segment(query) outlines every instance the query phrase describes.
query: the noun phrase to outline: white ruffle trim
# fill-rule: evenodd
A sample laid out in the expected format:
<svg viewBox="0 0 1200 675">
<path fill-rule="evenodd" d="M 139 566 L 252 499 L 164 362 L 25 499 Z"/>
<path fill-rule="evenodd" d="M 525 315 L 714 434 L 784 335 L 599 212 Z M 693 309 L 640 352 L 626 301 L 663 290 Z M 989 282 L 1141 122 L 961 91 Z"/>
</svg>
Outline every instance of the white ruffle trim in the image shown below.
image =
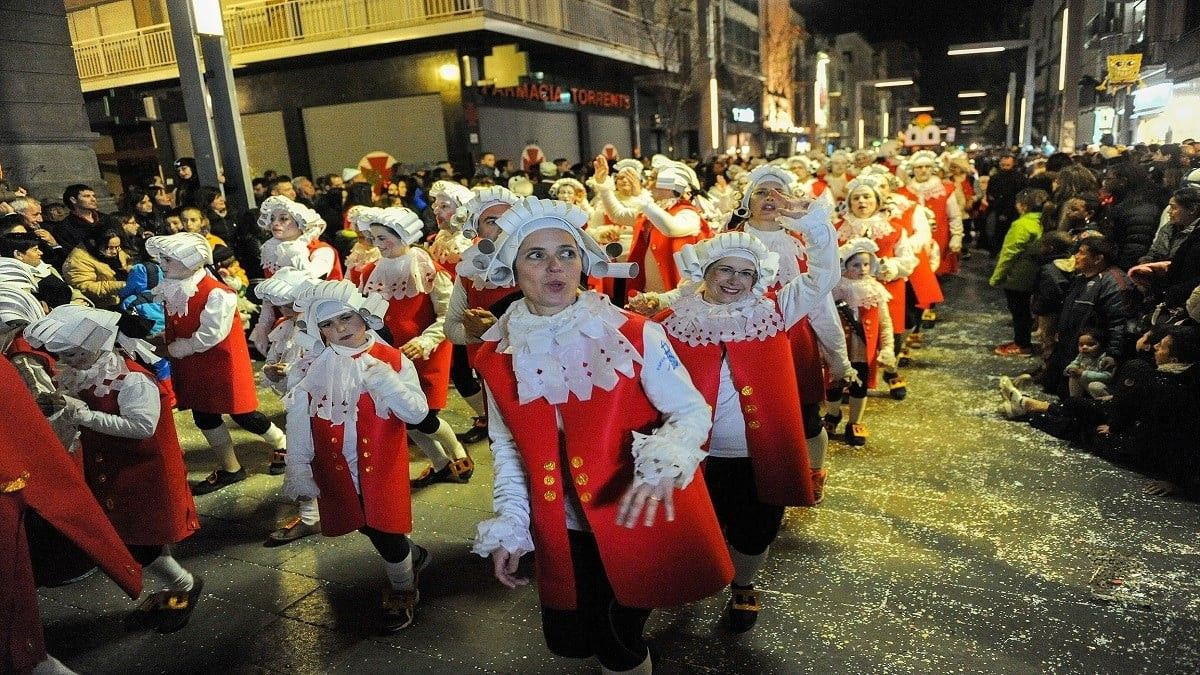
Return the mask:
<svg viewBox="0 0 1200 675">
<path fill-rule="evenodd" d="M 700 292 L 693 292 L 685 295 L 671 307 L 672 313 L 663 323 L 663 328 L 673 336 L 692 346 L 752 340 L 763 340 L 784 330 L 783 320 L 772 301 L 758 296 L 725 305 L 710 303 L 704 300 Z"/>
<path fill-rule="evenodd" d="M 891 295 L 882 284 L 872 278 L 853 280 L 842 277 L 832 291 L 832 296 L 835 301 L 845 302 L 849 307 L 857 309 L 887 305 L 891 299 Z"/>
<path fill-rule="evenodd" d="M 96 396 L 104 396 L 113 391 L 120 391 L 123 386 L 125 376 L 130 372 L 124 359 L 115 352 L 108 352 L 100 356 L 96 363 L 86 370 L 76 370 L 59 361 L 59 371 L 55 379 L 56 384 L 69 395 L 76 395 L 85 390 L 93 389 Z"/>
<path fill-rule="evenodd" d="M 186 279 L 178 279 L 164 278 L 150 291 L 156 300 L 163 304 L 165 311 L 172 316 L 186 316 L 188 312 L 188 303 L 190 299 L 197 292 L 199 282 L 207 273 L 202 267 Z"/>
<path fill-rule="evenodd" d="M 355 246 L 345 260 L 345 266 L 347 270 L 354 270 L 364 267 L 381 259 L 380 251 L 374 247 L 364 251 Z"/>
<path fill-rule="evenodd" d="M 848 213 L 844 216 L 841 226 L 837 230 L 839 244 L 845 243 L 852 239 L 864 237 L 877 241 L 890 235 L 894 232 L 894 228 L 890 221 L 878 212 L 867 219 L 859 218 Z"/>
<path fill-rule="evenodd" d="M 264 243 L 261 247 L 261 261 L 264 271 L 272 274 L 284 267 L 294 267 L 300 269 L 307 269 L 306 263 L 310 258 L 308 245 L 316 235 L 307 232 L 299 238 L 291 241 L 285 241 L 273 238 Z"/>
<path fill-rule="evenodd" d="M 628 320 L 626 314 L 595 292 L 588 291 L 581 294 L 573 305 L 552 316 L 541 316 L 530 313 L 525 302 L 516 302 L 483 336 L 484 341 L 498 341 L 498 351 L 511 355 L 521 405 L 541 397 L 554 405 L 565 403 L 572 393 L 581 401 L 590 400 L 594 386 L 610 392 L 622 376 L 633 377 L 635 363 L 642 363 L 642 356 L 618 329 Z"/>
<path fill-rule="evenodd" d="M 530 531 L 528 527 L 523 527 L 510 519 L 500 516 L 478 523 L 476 535 L 471 551 L 482 557 L 488 558 L 496 550 L 502 548 L 513 555 L 519 556 L 534 550 L 534 545 Z"/>
<path fill-rule="evenodd" d="M 676 441 L 663 436 L 642 434 L 638 432 L 632 432 L 633 438 L 631 453 L 634 459 L 634 467 L 635 481 L 657 486 L 664 480 L 673 481 L 677 489 L 686 488 L 695 476 L 697 466 L 708 455 L 698 447 L 682 445 Z"/>
<path fill-rule="evenodd" d="M 457 232 L 444 230 L 439 230 L 429 248 L 429 253 L 438 263 L 448 267 L 455 267 L 461 259 L 462 253 L 472 245 L 471 241 Z"/>
<path fill-rule="evenodd" d="M 909 182 L 907 186 L 912 192 L 925 200 L 934 199 L 945 197 L 948 193 L 942 180 L 937 178 L 933 178 L 923 183 L 919 183 L 914 180 Z"/>
<path fill-rule="evenodd" d="M 380 258 L 364 285 L 364 294 L 377 294 L 389 299 L 402 299 L 430 293 L 433 289 L 437 268 L 430 256 L 421 249 L 411 248 L 403 255 L 396 258 Z"/>
</svg>

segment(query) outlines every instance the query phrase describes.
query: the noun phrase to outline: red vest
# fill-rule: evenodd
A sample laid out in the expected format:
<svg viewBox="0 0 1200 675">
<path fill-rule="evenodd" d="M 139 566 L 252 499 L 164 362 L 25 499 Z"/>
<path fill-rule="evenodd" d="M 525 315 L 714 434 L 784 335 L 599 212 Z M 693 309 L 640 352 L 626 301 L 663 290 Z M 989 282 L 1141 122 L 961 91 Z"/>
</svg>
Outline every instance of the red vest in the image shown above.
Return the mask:
<svg viewBox="0 0 1200 675">
<path fill-rule="evenodd" d="M 130 596 L 136 598 L 141 591 L 141 569 L 131 556 L 54 434 L 13 366 L 4 359 L 0 359 L 0 393 L 5 403 L 0 409 L 0 537 L 5 543 L 0 549 L 0 670 L 26 673 L 45 657 L 41 619 L 25 529 L 25 511 L 31 508 L 94 560 Z"/>
<path fill-rule="evenodd" d="M 187 481 L 187 475 L 167 392 L 158 385 L 160 408 L 158 425 L 150 438 L 140 439 L 116 437 L 85 428 L 80 428 L 86 478 L 90 488 L 125 543 L 131 545 L 161 545 L 181 541 L 199 528 L 198 517 Z M 90 389 L 79 394 L 92 410 L 113 415 L 121 415 L 116 390 L 99 397 Z M 155 382 L 154 375 L 133 361 L 125 359 L 129 373 L 141 373 Z"/>
<path fill-rule="evenodd" d="M 317 417 L 310 418 L 315 451 L 312 463 L 313 477 L 321 492 L 318 507 L 320 512 L 323 535 L 333 537 L 348 533 L 366 525 L 388 533 L 409 533 L 412 529 L 408 451 L 405 422 L 395 417 L 378 418 L 371 396 L 365 392 L 359 397 L 356 427 L 357 439 L 358 477 L 361 494 L 355 490 L 346 459 L 342 452 L 345 427 Z M 402 367 L 402 358 L 399 350 L 377 340 L 367 354 L 386 363 L 399 373 Z"/>
<path fill-rule="evenodd" d="M 473 281 L 464 278 L 462 283 L 467 295 L 467 307 L 474 309 L 487 309 L 498 317 L 504 312 L 497 312 L 495 308 L 501 301 L 515 294 L 521 294 L 520 288 L 514 285 L 497 288 L 476 289 Z M 477 354 L 482 345 L 481 343 L 467 343 L 466 348 L 469 362 L 474 363 Z"/>
<path fill-rule="evenodd" d="M 918 260 L 916 267 L 908 279 L 908 283 L 911 284 L 919 307 L 927 308 L 944 300 L 940 287 L 931 267 L 928 250 L 924 246 L 916 252 Z M 915 210 L 921 208 L 919 204 L 915 203 L 904 212 L 900 221 L 907 235 L 911 238 L 915 231 L 913 221 Z"/>
<path fill-rule="evenodd" d="M 237 414 L 254 412 L 258 406 L 254 376 L 245 335 L 239 319 L 235 316 L 229 333 L 222 341 L 209 350 L 181 358 L 171 358 L 172 378 L 178 409 L 218 414 Z M 188 301 L 188 310 L 186 316 L 173 316 L 167 312 L 165 333 L 167 344 L 176 339 L 191 337 L 200 326 L 200 317 L 210 293 L 219 292 L 234 293 L 226 285 L 209 275 L 205 275 L 198 284 L 198 290 Z"/>
<path fill-rule="evenodd" d="M 866 384 L 870 389 L 876 385 L 877 365 L 877 355 L 881 339 L 891 339 L 891 336 L 880 336 L 879 306 L 873 306 L 869 308 L 858 308 L 858 321 L 863 327 L 865 335 L 865 349 L 869 372 Z M 852 328 L 843 320 L 843 330 L 849 347 Z"/>
<path fill-rule="evenodd" d="M 54 377 L 57 373 L 55 358 L 47 352 L 33 347 L 19 332 L 13 339 L 5 353 L 10 359 L 18 355 L 26 355 L 34 358 L 51 377 Z"/>
<path fill-rule="evenodd" d="M 392 344 L 398 348 L 419 335 L 436 320 L 437 316 L 431 294 L 421 294 L 408 298 L 388 298 L 389 306 L 384 318 L 384 323 L 392 337 Z M 428 359 L 414 361 L 421 384 L 431 410 L 443 410 L 447 404 L 453 345 L 445 339 L 430 355 Z M 362 274 L 364 280 L 369 280 L 376 266 L 375 262 L 363 267 Z M 444 270 L 435 260 L 433 264 L 439 273 Z"/>
<path fill-rule="evenodd" d="M 754 469 L 758 500 L 765 503 L 783 506 L 810 506 L 814 504 L 807 448 L 790 340 L 786 331 L 761 340 L 743 340 L 693 346 L 677 338 L 668 331 L 668 337 L 696 386 L 716 414 L 716 409 L 722 359 L 728 360 L 731 375 L 740 397 L 750 458 Z M 655 318 L 661 322 L 673 313 L 667 309 Z"/>
<path fill-rule="evenodd" d="M 732 564 L 704 482 L 696 477 L 687 488 L 674 492 L 675 521 L 659 519 L 651 528 L 639 525 L 631 529 L 615 524 L 619 501 L 633 480 L 632 431 L 647 433 L 661 425 L 661 417 L 640 385 L 640 366 L 635 366 L 634 377 L 621 377 L 611 393 L 595 388 L 589 401 L 580 401 L 572 395 L 568 402 L 554 407 L 542 399 L 520 405 L 511 356 L 496 352 L 497 342 L 485 342 L 475 362 L 511 432 L 530 483 L 531 529 L 536 547 L 537 577 L 541 603 L 556 609 L 576 609 L 576 585 L 566 529 L 562 481 L 564 476 L 574 483 L 582 510 L 596 538 L 604 568 L 617 600 L 625 606 L 647 608 L 679 605 L 710 596 L 732 580 Z M 643 353 L 643 318 L 631 315 L 620 330 L 639 353 Z M 561 415 L 563 432 L 557 433 L 556 410 Z"/>
<path fill-rule="evenodd" d="M 645 290 L 645 259 L 648 252 L 652 254 L 667 290 L 672 290 L 680 283 L 680 274 L 675 266 L 674 255 L 686 245 L 710 238 L 712 233 L 707 222 L 697 208 L 688 202 L 680 199 L 666 211 L 672 215 L 690 210 L 700 215 L 700 233 L 692 236 L 678 237 L 668 237 L 650 222 L 644 214 L 639 215 L 635 221 L 633 239 L 628 260 L 639 264 L 641 268 L 639 275 L 635 278 L 630 280 L 627 291 L 628 295 Z"/>
<path fill-rule="evenodd" d="M 952 182 L 942 181 L 945 194 L 939 197 L 929 197 L 924 200 L 924 205 L 934 213 L 935 221 L 932 236 L 934 241 L 938 244 L 941 254 L 939 268 L 934 272 L 938 275 L 957 273 L 958 267 L 958 255 L 950 252 L 949 248 L 950 232 L 947 206 L 950 199 L 955 199 L 955 186 Z M 906 187 L 898 191 L 919 203 L 918 195 Z"/>
</svg>

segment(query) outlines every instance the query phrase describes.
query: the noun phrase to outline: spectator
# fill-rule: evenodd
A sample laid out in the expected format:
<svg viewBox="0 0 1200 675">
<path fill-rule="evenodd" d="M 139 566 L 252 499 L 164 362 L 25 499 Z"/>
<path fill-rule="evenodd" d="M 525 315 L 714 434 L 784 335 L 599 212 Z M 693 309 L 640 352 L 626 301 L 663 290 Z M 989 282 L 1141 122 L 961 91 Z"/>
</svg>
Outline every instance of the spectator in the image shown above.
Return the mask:
<svg viewBox="0 0 1200 675">
<path fill-rule="evenodd" d="M 1148 252 L 1158 227 L 1160 206 L 1155 200 L 1155 188 L 1149 179 L 1144 168 L 1131 162 L 1123 162 L 1109 168 L 1103 184 L 1104 190 L 1114 199 L 1108 213 L 1108 226 L 1107 233 L 1117 250 L 1115 264 L 1125 270 L 1133 266 Z"/>
<path fill-rule="evenodd" d="M 163 229 L 162 213 L 156 205 L 149 191 L 138 187 L 129 187 L 122 201 L 122 211 L 134 216 L 141 229 L 153 233 L 158 233 Z"/>
<path fill-rule="evenodd" d="M 998 254 L 1004 237 L 1010 224 L 1017 216 L 1015 204 L 1016 196 L 1026 185 L 1027 179 L 1016 167 L 1015 157 L 1006 153 L 1000 157 L 997 170 L 989 177 L 984 206 L 989 210 L 984 231 L 987 249 L 994 255 Z"/>
<path fill-rule="evenodd" d="M 122 247 L 122 237 L 119 230 L 106 227 L 94 229 L 68 256 L 63 271 L 68 284 L 82 292 L 97 308 L 114 309 L 120 304 L 120 291 L 124 288 L 130 265 L 129 259 Z"/>
<path fill-rule="evenodd" d="M 1139 263 L 1148 263 L 1168 260 L 1173 257 L 1185 239 L 1187 239 L 1200 221 L 1200 187 L 1189 187 L 1175 191 L 1168 202 L 1166 222 L 1160 226 L 1148 251 L 1139 261 Z"/>
<path fill-rule="evenodd" d="M 1059 229 L 1074 238 L 1079 238 L 1083 232 L 1091 230 L 1099 230 L 1101 226 L 1097 221 L 1097 215 L 1100 209 L 1099 195 L 1086 193 L 1081 195 L 1068 198 L 1062 205 Z"/>
<path fill-rule="evenodd" d="M 305 204 L 311 208 L 317 195 L 315 186 L 311 180 L 305 176 L 297 176 L 292 180 L 293 190 L 296 195 L 295 200 Z"/>
<path fill-rule="evenodd" d="M 35 296 L 51 308 L 69 302 L 77 302 L 82 305 L 88 303 L 82 294 L 68 286 L 57 269 L 44 260 L 43 249 L 45 243 L 31 234 L 15 234 L 0 235 L 0 257 L 13 259 L 27 266 L 36 286 Z"/>
<path fill-rule="evenodd" d="M 1066 383 L 1060 375 L 1077 354 L 1078 338 L 1085 330 L 1093 329 L 1101 331 L 1107 355 L 1119 360 L 1124 356 L 1127 337 L 1127 321 L 1131 318 L 1133 305 L 1130 300 L 1132 286 L 1124 273 L 1115 265 L 1116 247 L 1105 239 L 1090 237 L 1078 241 L 1074 258 L 1076 276 L 1072 281 L 1064 297 L 1056 331 L 1058 338 L 1049 361 L 1047 379 L 1054 378 L 1052 389 L 1054 393 L 1066 394 Z"/>
<path fill-rule="evenodd" d="M 113 222 L 98 211 L 98 201 L 96 193 L 91 187 L 81 184 L 73 184 L 66 188 L 63 195 L 63 201 L 69 210 L 64 220 L 51 228 L 51 235 L 67 250 L 72 250 L 85 240 L 90 231 L 100 226 L 117 227 Z"/>
<path fill-rule="evenodd" d="M 1068 380 L 1068 389 L 1070 397 L 1077 398 L 1087 395 L 1099 399 L 1109 396 L 1107 385 L 1112 379 L 1115 362 L 1104 354 L 1101 333 L 1095 330 L 1087 330 L 1079 335 L 1076 358 L 1068 365 L 1064 372 Z"/>
<path fill-rule="evenodd" d="M 558 178 L 558 170 L 555 164 L 547 161 L 540 164 L 538 168 L 540 176 L 540 180 L 534 185 L 533 197 L 540 199 L 550 199 L 550 188 Z"/>
<path fill-rule="evenodd" d="M 197 193 L 200 187 L 195 159 L 191 157 L 183 157 L 176 160 L 174 165 L 176 173 L 176 182 L 174 200 L 174 206 L 192 206 L 196 204 Z"/>
<path fill-rule="evenodd" d="M 994 351 L 997 355 L 1006 356 L 1028 355 L 1032 353 L 1031 333 L 1033 320 L 1030 303 L 1037 282 L 1038 268 L 1036 253 L 1036 242 L 1042 236 L 1041 211 L 1049 195 L 1043 190 L 1030 188 L 1021 191 L 1016 197 L 1015 204 L 1019 216 L 1011 225 L 1006 235 L 989 283 L 1004 290 L 1009 310 L 1013 320 L 1014 340 L 996 347 Z"/>
<path fill-rule="evenodd" d="M 1057 321 L 1066 292 L 1070 284 L 1074 270 L 1073 243 L 1069 235 L 1061 232 L 1047 232 L 1037 241 L 1038 259 L 1041 265 L 1038 271 L 1034 292 L 1031 299 L 1031 311 L 1037 322 L 1037 332 L 1040 336 L 1043 368 L 1057 340 Z"/>
<path fill-rule="evenodd" d="M 229 216 L 226 199 L 220 189 L 210 186 L 205 186 L 199 189 L 197 200 L 197 205 L 209 225 L 210 232 L 221 239 L 227 241 L 232 240 L 233 234 L 232 221 Z"/>
<path fill-rule="evenodd" d="M 55 267 L 59 267 L 65 258 L 67 252 L 58 243 L 43 222 L 43 207 L 41 203 L 29 196 L 24 196 L 13 200 L 10 205 L 15 213 L 21 217 L 27 230 L 41 240 L 45 256 L 45 262 Z"/>
</svg>

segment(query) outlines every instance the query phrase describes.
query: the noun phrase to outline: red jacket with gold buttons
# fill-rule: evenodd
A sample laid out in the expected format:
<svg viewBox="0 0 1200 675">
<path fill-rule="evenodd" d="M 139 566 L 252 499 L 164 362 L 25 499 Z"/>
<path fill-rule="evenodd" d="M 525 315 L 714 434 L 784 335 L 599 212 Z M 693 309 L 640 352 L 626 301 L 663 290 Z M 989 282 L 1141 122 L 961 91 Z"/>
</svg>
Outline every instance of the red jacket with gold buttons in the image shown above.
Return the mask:
<svg viewBox="0 0 1200 675">
<path fill-rule="evenodd" d="M 806 440 L 803 427 L 799 392 L 793 364 L 792 348 L 788 333 L 783 331 L 761 340 L 740 340 L 694 346 L 678 339 L 667 330 L 668 338 L 697 388 L 716 414 L 722 360 L 728 360 L 731 375 L 738 392 L 746 427 L 746 436 L 750 459 L 754 470 L 758 499 L 765 503 L 783 506 L 810 506 L 814 504 Z M 673 313 L 669 308 L 655 317 L 661 324 Z"/>
<path fill-rule="evenodd" d="M 38 601 L 24 528 L 24 511 L 32 508 L 90 557 L 134 599 L 141 592 L 141 571 L 92 495 L 78 470 L 56 437 L 13 366 L 5 359 L 0 359 L 0 393 L 6 405 L 0 407 L 0 540 L 0 650 L 0 672 L 25 672 L 44 659 L 45 655 Z"/>
<path fill-rule="evenodd" d="M 378 418 L 371 396 L 365 392 L 359 398 L 356 430 L 357 438 L 357 471 L 361 495 L 355 488 L 348 463 L 343 453 L 344 425 L 336 425 L 322 418 L 314 417 L 310 420 L 315 453 L 312 462 L 313 479 L 320 489 L 319 507 L 323 535 L 340 536 L 367 525 L 380 531 L 399 534 L 411 532 L 412 524 L 408 465 L 408 451 L 405 422 L 395 417 Z M 403 360 L 399 350 L 378 340 L 366 353 L 400 371 Z"/>
<path fill-rule="evenodd" d="M 669 237 L 658 229 L 644 214 L 639 215 L 635 221 L 632 246 L 628 257 L 628 261 L 638 263 L 642 272 L 629 282 L 627 291 L 631 296 L 634 291 L 640 292 L 645 290 L 645 259 L 648 252 L 654 257 L 667 291 L 672 290 L 678 286 L 681 278 L 674 261 L 674 255 L 686 245 L 710 238 L 712 234 L 708 224 L 698 208 L 685 200 L 679 199 L 666 210 L 673 216 L 686 210 L 695 211 L 700 217 L 700 234 L 681 237 Z"/>
<path fill-rule="evenodd" d="M 563 480 L 570 480 L 596 540 L 605 570 L 618 602 L 629 607 L 651 608 L 679 605 L 707 597 L 727 585 L 732 578 L 732 566 L 704 481 L 695 479 L 685 488 L 674 492 L 675 521 L 669 523 L 661 516 L 651 528 L 639 525 L 631 529 L 615 524 L 620 500 L 633 481 L 632 432 L 649 433 L 661 424 L 660 416 L 640 385 L 640 364 L 632 377 L 621 377 L 611 392 L 594 387 L 590 400 L 581 402 L 573 394 L 567 403 L 552 407 L 544 398 L 520 405 L 510 355 L 497 353 L 497 342 L 485 342 L 475 362 L 514 438 L 530 483 L 531 522 L 541 603 L 556 610 L 576 608 L 575 582 L 565 519 Z M 633 316 L 619 329 L 639 353 L 643 353 L 643 318 Z M 557 434 L 556 409 L 562 420 L 562 432 Z"/>
<path fill-rule="evenodd" d="M 478 289 L 470 278 L 463 277 L 461 282 L 466 293 L 468 308 L 477 309 L 486 309 L 498 317 L 504 312 L 498 312 L 493 309 L 499 302 L 515 294 L 521 294 L 520 289 L 516 285 L 494 288 Z M 468 343 L 466 347 L 469 361 L 473 363 L 482 343 Z"/>
<path fill-rule="evenodd" d="M 87 428 L 80 428 L 85 475 L 88 485 L 125 543 L 129 545 L 161 545 L 181 541 L 200 528 L 189 484 L 169 400 L 170 394 L 155 379 L 153 375 L 131 360 L 125 359 L 130 373 L 141 373 L 157 384 L 160 403 L 160 416 L 154 435 L 144 439 L 124 438 L 101 433 Z M 115 389 L 100 397 L 89 388 L 78 395 L 92 410 L 119 416 L 118 393 Z"/>
<path fill-rule="evenodd" d="M 245 335 L 239 319 L 235 314 L 229 334 L 211 349 L 181 358 L 171 358 L 173 387 L 179 410 L 190 409 L 208 413 L 237 414 L 254 412 L 258 406 L 254 375 Z M 200 328 L 200 317 L 211 292 L 234 292 L 220 281 L 207 274 L 200 280 L 196 293 L 189 298 L 187 314 L 183 316 L 166 315 L 166 340 L 168 344 L 177 339 L 190 337 Z"/>
</svg>

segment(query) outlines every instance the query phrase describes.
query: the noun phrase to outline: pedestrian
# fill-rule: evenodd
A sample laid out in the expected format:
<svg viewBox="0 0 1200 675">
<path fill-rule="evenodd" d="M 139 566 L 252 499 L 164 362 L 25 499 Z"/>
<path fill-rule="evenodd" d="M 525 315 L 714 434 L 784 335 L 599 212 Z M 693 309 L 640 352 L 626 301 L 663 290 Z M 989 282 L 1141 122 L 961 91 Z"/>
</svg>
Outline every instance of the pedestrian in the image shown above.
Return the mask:
<svg viewBox="0 0 1200 675">
<path fill-rule="evenodd" d="M 383 559 L 387 580 L 382 605 L 381 632 L 387 635 L 412 626 L 419 597 L 419 576 L 432 559 L 427 550 L 408 539 L 412 528 L 412 512 L 408 481 L 408 459 L 405 424 L 416 424 L 426 416 L 428 410 L 413 364 L 397 349 L 378 340 L 368 329 L 381 329 L 387 304 L 381 296 L 363 297 L 349 281 L 321 281 L 305 290 L 296 302 L 307 335 L 319 345 L 295 367 L 295 384 L 287 399 L 288 461 L 283 494 L 302 503 L 318 499 L 322 535 L 333 538 L 357 530 L 366 536 Z"/>
<path fill-rule="evenodd" d="M 569 205 L 545 200 L 525 200 L 499 218 L 503 233 L 487 266 L 489 278 L 502 283 L 516 282 L 524 293 L 485 335 L 477 364 L 487 386 L 495 473 L 494 502 L 497 517 L 479 525 L 473 552 L 492 559 L 495 576 L 510 589 L 529 583 L 517 575 L 519 558 L 532 551 L 536 556 L 543 633 L 551 653 L 574 658 L 598 658 L 603 672 L 651 673 L 652 664 L 642 631 L 652 608 L 684 604 L 710 595 L 729 584 L 733 570 L 698 466 L 712 415 L 658 324 L 621 310 L 593 291 L 578 291 L 581 275 L 627 274 L 583 230 L 587 214 Z"/>
<path fill-rule="evenodd" d="M 425 250 L 414 246 L 421 236 L 422 222 L 414 212 L 400 206 L 372 212 L 379 217 L 370 224 L 372 239 L 380 250 L 381 258 L 363 270 L 365 295 L 382 297 L 389 304 L 383 321 L 391 336 L 392 344 L 414 363 L 428 406 L 428 414 L 410 429 L 410 435 L 431 463 L 412 483 L 416 486 L 425 486 L 437 482 L 467 483 L 474 472 L 474 463 L 450 427 L 438 414 L 447 405 L 452 351 L 452 344 L 445 339 L 444 322 L 452 287 L 450 276 Z"/>
<path fill-rule="evenodd" d="M 1030 303 L 1037 284 L 1037 277 L 1040 265 L 1037 244 L 1043 233 L 1042 218 L 1043 206 L 1048 198 L 1047 192 L 1039 189 L 1027 188 L 1018 194 L 1015 202 L 1019 216 L 1010 226 L 989 281 L 989 285 L 1003 289 L 1013 324 L 1014 340 L 995 347 L 994 354 L 1001 356 L 1019 356 L 1032 354 L 1032 339 L 1033 317 Z"/>
<path fill-rule="evenodd" d="M 117 532 L 143 570 L 167 590 L 147 597 L 126 619 L 127 629 L 152 627 L 164 634 L 185 627 L 203 588 L 203 579 L 183 568 L 173 556 L 170 548 L 199 529 L 198 515 L 187 485 L 186 471 L 171 409 L 171 394 L 152 374 L 119 348 L 136 349 L 119 331 L 120 313 L 74 305 L 64 305 L 24 329 L 30 344 L 58 355 L 57 382 L 67 399 L 63 413 L 80 428 L 84 473 L 93 494 L 106 511 Z"/>
<path fill-rule="evenodd" d="M 254 375 L 244 332 L 238 319 L 237 295 L 206 268 L 212 264 L 212 250 L 202 234 L 184 232 L 173 235 L 154 237 L 147 241 L 147 250 L 164 272 L 164 278 L 152 291 L 155 299 L 163 303 L 166 314 L 165 344 L 169 356 L 179 410 L 191 410 L 193 420 L 217 456 L 220 465 L 203 481 L 193 486 L 193 495 L 204 495 L 244 480 L 247 474 L 239 461 L 231 435 L 221 417 L 228 414 L 241 427 L 262 437 L 273 448 L 268 473 L 275 475 L 284 473 L 286 440 L 283 432 L 259 411 Z"/>
<path fill-rule="evenodd" d="M 786 506 L 813 506 L 823 485 L 824 470 L 814 471 L 810 463 L 789 329 L 823 303 L 837 279 L 836 240 L 826 211 L 817 209 L 805 214 L 800 200 L 789 200 L 779 205 L 778 217 L 791 219 L 793 227 L 802 231 L 809 244 L 809 268 L 767 297 L 779 267 L 779 256 L 751 234 L 731 231 L 680 250 L 681 271 L 698 286 L 657 317 L 682 363 L 714 413 L 704 475 L 735 569 L 724 619 L 735 634 L 753 628 L 762 608 L 762 595 L 755 587 L 756 577 L 779 530 Z"/>
<path fill-rule="evenodd" d="M 1010 223 L 1017 218 L 1015 202 L 1017 193 L 1025 188 L 1027 180 L 1023 171 L 1018 170 L 1015 157 L 1009 153 L 1003 153 L 999 158 L 996 170 L 990 175 L 985 193 L 984 206 L 987 210 L 987 218 L 984 231 L 985 247 L 994 256 L 998 255 Z"/>
</svg>

